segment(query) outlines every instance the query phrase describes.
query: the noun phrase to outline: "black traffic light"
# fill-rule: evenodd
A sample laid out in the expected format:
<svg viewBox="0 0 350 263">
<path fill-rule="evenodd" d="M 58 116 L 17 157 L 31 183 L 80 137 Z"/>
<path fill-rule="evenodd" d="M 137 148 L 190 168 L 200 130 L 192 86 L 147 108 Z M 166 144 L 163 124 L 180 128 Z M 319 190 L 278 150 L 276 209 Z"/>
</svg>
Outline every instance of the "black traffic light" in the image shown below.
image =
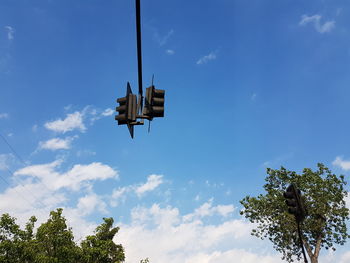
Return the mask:
<svg viewBox="0 0 350 263">
<path fill-rule="evenodd" d="M 152 85 L 152 86 L 146 89 L 145 105 L 143 113 L 145 115 L 151 120 L 155 117 L 164 117 L 164 108 L 165 94 L 165 90 L 155 89 L 154 85 Z"/>
<path fill-rule="evenodd" d="M 301 194 L 300 190 L 296 188 L 295 184 L 290 184 L 283 195 L 286 199 L 286 203 L 288 207 L 288 211 L 289 213 L 294 215 L 298 223 L 299 222 L 300 222 L 304 219 L 305 215 L 305 211 L 303 202 L 301 198 Z"/>
<path fill-rule="evenodd" d="M 133 122 L 137 121 L 136 120 L 137 103 L 136 96 L 136 95 L 132 94 L 132 91 L 129 82 L 127 84 L 127 89 L 126 96 L 121 98 L 118 98 L 117 101 L 119 104 L 119 106 L 115 108 L 118 113 L 119 114 L 115 116 L 115 120 L 119 121 L 118 122 L 118 125 L 123 125 L 127 124 L 131 136 L 133 139 L 134 130 L 134 126 Z"/>
</svg>

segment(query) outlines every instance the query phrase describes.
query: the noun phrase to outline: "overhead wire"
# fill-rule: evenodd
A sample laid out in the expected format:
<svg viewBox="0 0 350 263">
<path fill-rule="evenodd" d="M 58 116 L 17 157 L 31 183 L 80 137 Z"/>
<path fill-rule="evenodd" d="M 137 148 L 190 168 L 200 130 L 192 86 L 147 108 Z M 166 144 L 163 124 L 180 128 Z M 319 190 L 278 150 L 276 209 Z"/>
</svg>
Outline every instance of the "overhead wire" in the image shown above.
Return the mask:
<svg viewBox="0 0 350 263">
<path fill-rule="evenodd" d="M 38 202 L 42 207 L 44 209 L 48 208 L 47 207 L 47 206 L 41 202 L 39 198 L 37 197 L 30 191 L 18 180 L 17 179 L 12 171 L 8 168 L 7 169 L 8 171 L 12 176 L 16 182 L 18 184 L 24 188 L 29 193 L 34 197 L 34 202 Z M 26 166 L 28 164 L 21 157 L 14 148 L 6 139 L 0 132 L 0 136 L 21 163 Z M 32 207 L 33 205 L 22 195 L 15 189 L 14 189 L 16 193 L 24 199 L 25 199 L 28 204 Z M 53 191 L 49 189 L 43 181 L 41 181 L 42 186 L 49 192 Z M 7 180 L 0 175 L 2 179 L 3 180 L 10 186 L 12 185 L 7 182 Z M 61 203 L 61 200 L 58 200 L 53 194 L 52 196 L 55 200 L 56 198 L 57 203 Z M 44 212 L 38 208 L 35 208 L 35 204 L 34 206 L 34 210 L 38 210 L 42 213 Z M 69 215 L 68 208 L 65 212 Z M 78 240 L 77 242 L 82 239 L 82 235 Z M 69 225 L 68 221 L 66 225 Z M 45 217 L 47 216 L 46 214 Z"/>
</svg>

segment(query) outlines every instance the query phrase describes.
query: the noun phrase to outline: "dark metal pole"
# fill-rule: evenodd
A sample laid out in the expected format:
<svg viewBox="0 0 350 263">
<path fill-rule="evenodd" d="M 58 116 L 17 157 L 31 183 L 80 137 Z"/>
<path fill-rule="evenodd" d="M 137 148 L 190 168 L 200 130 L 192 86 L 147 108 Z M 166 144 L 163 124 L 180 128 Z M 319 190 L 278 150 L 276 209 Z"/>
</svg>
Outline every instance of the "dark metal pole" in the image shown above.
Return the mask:
<svg viewBox="0 0 350 263">
<path fill-rule="evenodd" d="M 300 245 L 302 249 L 302 251 L 304 258 L 304 262 L 307 263 L 308 263 L 305 252 L 303 243 L 302 239 L 302 235 L 300 227 L 300 223 L 298 222 L 297 221 L 298 236 L 299 234 Z"/>
<path fill-rule="evenodd" d="M 137 0 L 135 1 L 136 5 L 136 22 L 137 40 L 137 49 L 138 67 L 138 75 L 139 93 L 142 99 L 142 59 L 141 40 L 141 26 L 140 7 L 140 0 Z"/>
</svg>

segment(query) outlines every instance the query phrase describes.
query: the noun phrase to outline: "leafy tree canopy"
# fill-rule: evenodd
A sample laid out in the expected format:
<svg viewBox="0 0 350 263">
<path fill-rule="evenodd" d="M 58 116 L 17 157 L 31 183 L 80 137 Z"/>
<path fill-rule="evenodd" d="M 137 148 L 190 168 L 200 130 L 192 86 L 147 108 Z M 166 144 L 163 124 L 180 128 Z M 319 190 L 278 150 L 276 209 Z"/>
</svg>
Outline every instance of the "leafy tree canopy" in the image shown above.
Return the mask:
<svg viewBox="0 0 350 263">
<path fill-rule="evenodd" d="M 112 240 L 119 229 L 118 227 L 113 227 L 113 218 L 103 218 L 104 222 L 96 228 L 95 235 L 88 236 L 82 241 L 80 246 L 75 243 L 72 229 L 67 226 L 66 220 L 62 215 L 62 208 L 51 212 L 49 219 L 38 227 L 36 233 L 34 233 L 36 218 L 32 216 L 23 230 L 16 223 L 16 219 L 8 214 L 3 214 L 0 218 L 0 262 L 7 263 L 98 263 L 122 263 L 125 259 L 124 251 L 122 245 L 115 244 Z"/>
<path fill-rule="evenodd" d="M 266 194 L 261 194 L 256 197 L 247 196 L 240 201 L 244 208 L 240 213 L 257 225 L 252 231 L 252 235 L 262 239 L 268 238 L 272 242 L 275 249 L 283 255 L 282 259 L 292 262 L 296 259 L 300 260 L 301 256 L 301 249 L 298 242 L 297 227 L 294 216 L 288 213 L 283 194 L 289 184 L 295 183 L 302 193 L 302 197 L 307 213 L 307 215 L 302 224 L 303 236 L 303 242 L 312 263 L 317 263 L 319 254 L 322 247 L 335 250 L 335 245 L 343 245 L 349 236 L 347 232 L 346 220 L 349 220 L 349 211 L 345 204 L 345 198 L 348 192 L 343 188 L 346 184 L 343 176 L 338 176 L 334 174 L 326 167 L 322 164 L 318 164 L 318 170 L 314 171 L 306 167 L 300 175 L 293 171 L 289 171 L 282 167 L 278 170 L 268 168 L 267 171 L 266 183 L 264 187 Z"/>
</svg>

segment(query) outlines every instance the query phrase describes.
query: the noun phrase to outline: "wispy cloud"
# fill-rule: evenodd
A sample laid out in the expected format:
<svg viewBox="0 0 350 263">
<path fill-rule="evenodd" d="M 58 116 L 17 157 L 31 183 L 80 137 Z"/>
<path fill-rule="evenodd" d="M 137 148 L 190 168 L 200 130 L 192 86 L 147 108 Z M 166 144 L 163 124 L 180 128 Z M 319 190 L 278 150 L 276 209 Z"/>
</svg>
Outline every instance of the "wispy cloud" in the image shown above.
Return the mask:
<svg viewBox="0 0 350 263">
<path fill-rule="evenodd" d="M 96 155 L 96 152 L 95 151 L 84 149 L 86 150 L 78 150 L 76 154 L 77 157 L 83 157 L 92 156 Z"/>
<path fill-rule="evenodd" d="M 218 52 L 214 51 L 212 52 L 209 53 L 209 54 L 202 57 L 197 60 L 196 64 L 199 65 L 205 64 L 212 60 L 215 60 L 217 57 L 216 53 Z"/>
<path fill-rule="evenodd" d="M 14 158 L 15 157 L 11 154 L 0 154 L 0 171 L 3 170 L 7 170 L 9 167 L 12 162 L 13 164 Z"/>
<path fill-rule="evenodd" d="M 67 150 L 71 148 L 71 144 L 74 139 L 78 137 L 76 136 L 72 137 L 67 137 L 64 139 L 59 138 L 55 138 L 48 140 L 44 142 L 39 142 L 39 149 L 44 149 L 53 151 L 63 149 Z"/>
<path fill-rule="evenodd" d="M 337 166 L 346 171 L 350 170 L 350 161 L 344 160 L 342 156 L 337 156 L 335 160 L 331 163 L 335 166 Z"/>
<path fill-rule="evenodd" d="M 152 27 L 151 28 L 153 31 L 153 37 L 156 42 L 161 46 L 163 46 L 167 43 L 170 38 L 174 33 L 174 30 L 172 29 L 169 31 L 164 35 L 160 35 L 157 29 L 156 29 Z"/>
<path fill-rule="evenodd" d="M 100 114 L 103 116 L 109 116 L 113 115 L 113 114 L 115 111 L 113 109 L 109 108 L 107 109 L 106 109 Z"/>
<path fill-rule="evenodd" d="M 322 34 L 323 33 L 327 33 L 332 31 L 335 27 L 335 21 L 331 20 L 332 21 L 327 21 L 322 24 L 321 21 L 322 16 L 318 14 L 311 16 L 303 15 L 299 23 L 300 26 L 304 26 L 310 23 L 313 24 L 316 31 Z"/>
<path fill-rule="evenodd" d="M 175 51 L 171 49 L 167 49 L 166 52 L 166 54 L 170 55 L 174 55 L 175 53 Z"/>
<path fill-rule="evenodd" d="M 202 205 L 193 212 L 184 216 L 184 221 L 187 221 L 192 220 L 195 218 L 201 218 L 211 216 L 217 214 L 223 217 L 227 217 L 227 216 L 231 215 L 234 210 L 235 209 L 233 205 L 223 205 L 213 206 L 213 198 L 212 198 Z"/>
<path fill-rule="evenodd" d="M 7 32 L 7 36 L 8 40 L 13 40 L 14 38 L 14 33 L 15 31 L 13 27 L 9 26 L 5 26 L 5 28 Z"/>
<path fill-rule="evenodd" d="M 257 97 L 257 93 L 253 93 L 251 96 L 251 101 L 255 101 Z"/>
<path fill-rule="evenodd" d="M 90 107 L 90 109 L 89 111 L 85 111 L 90 115 L 90 123 L 91 125 L 96 121 L 106 117 L 108 117 L 114 114 L 115 112 L 115 110 L 108 108 L 103 111 Z"/>
<path fill-rule="evenodd" d="M 0 113 L 0 119 L 5 119 L 9 118 L 9 114 L 7 113 Z"/>
<path fill-rule="evenodd" d="M 147 179 L 146 183 L 138 184 L 134 184 L 114 189 L 112 194 L 111 197 L 110 203 L 112 207 L 114 207 L 118 206 L 120 202 L 125 202 L 128 194 L 133 193 L 131 194 L 135 194 L 139 197 L 142 197 L 146 192 L 150 192 L 154 190 L 160 185 L 163 183 L 163 177 L 162 175 L 158 175 L 152 174 L 147 177 Z"/>
<path fill-rule="evenodd" d="M 152 174 L 154 175 L 150 175 L 147 179 L 147 182 L 144 184 L 136 188 L 135 192 L 139 197 L 143 195 L 145 193 L 149 191 L 151 191 L 158 187 L 159 185 L 163 183 L 163 177 L 162 175 L 158 175 Z"/>
</svg>

